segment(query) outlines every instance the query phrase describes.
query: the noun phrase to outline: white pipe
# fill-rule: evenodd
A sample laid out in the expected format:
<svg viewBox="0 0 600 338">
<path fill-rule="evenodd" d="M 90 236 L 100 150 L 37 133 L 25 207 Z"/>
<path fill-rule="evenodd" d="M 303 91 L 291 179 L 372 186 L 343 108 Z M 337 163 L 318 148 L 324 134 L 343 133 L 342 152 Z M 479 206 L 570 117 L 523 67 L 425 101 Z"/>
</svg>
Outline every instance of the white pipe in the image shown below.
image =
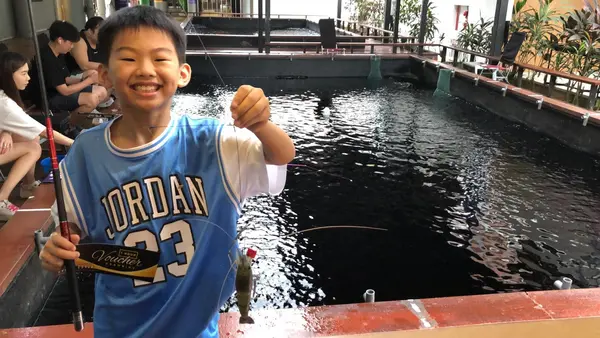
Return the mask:
<svg viewBox="0 0 600 338">
<path fill-rule="evenodd" d="M 242 0 L 242 13 L 245 14 L 251 14 L 251 6 L 252 0 Z"/>
</svg>

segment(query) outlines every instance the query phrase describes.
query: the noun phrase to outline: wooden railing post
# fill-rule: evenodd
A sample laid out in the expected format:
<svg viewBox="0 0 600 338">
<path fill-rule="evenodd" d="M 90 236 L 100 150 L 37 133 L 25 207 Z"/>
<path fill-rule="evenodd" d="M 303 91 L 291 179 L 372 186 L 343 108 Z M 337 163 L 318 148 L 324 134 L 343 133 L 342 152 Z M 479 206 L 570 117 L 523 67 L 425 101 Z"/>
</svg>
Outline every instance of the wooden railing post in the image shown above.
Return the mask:
<svg viewBox="0 0 600 338">
<path fill-rule="evenodd" d="M 599 88 L 597 84 L 593 84 L 595 85 L 591 85 L 589 96 L 588 107 L 588 109 L 593 110 L 596 104 L 597 99 L 598 91 Z"/>
<path fill-rule="evenodd" d="M 518 66 L 517 67 L 517 87 L 522 87 L 522 82 L 524 70 L 522 67 Z"/>
<path fill-rule="evenodd" d="M 458 63 L 459 55 L 460 55 L 458 50 L 454 49 L 453 52 L 453 66 L 456 67 L 457 67 Z"/>
<path fill-rule="evenodd" d="M 446 62 L 447 47 L 445 46 L 442 47 L 441 56 L 441 62 L 444 63 Z"/>
<path fill-rule="evenodd" d="M 550 79 L 548 91 L 548 97 L 552 97 L 552 93 L 554 89 L 556 82 L 557 76 L 551 74 Z"/>
</svg>

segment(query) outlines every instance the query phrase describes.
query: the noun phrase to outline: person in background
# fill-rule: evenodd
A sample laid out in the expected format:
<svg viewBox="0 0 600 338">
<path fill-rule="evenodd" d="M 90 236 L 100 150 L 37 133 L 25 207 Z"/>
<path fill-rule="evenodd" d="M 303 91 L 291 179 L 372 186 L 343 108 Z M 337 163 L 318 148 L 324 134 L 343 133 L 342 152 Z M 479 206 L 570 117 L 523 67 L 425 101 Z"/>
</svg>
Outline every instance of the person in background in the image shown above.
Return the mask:
<svg viewBox="0 0 600 338">
<path fill-rule="evenodd" d="M 39 186 L 40 182 L 35 180 L 35 165 L 41 154 L 41 147 L 39 143 L 39 136 L 47 138 L 46 128 L 27 114 L 23 109 L 23 103 L 20 96 L 19 91 L 25 89 L 30 81 L 27 59 L 20 54 L 8 51 L 0 54 L 0 165 L 15 162 L 0 189 L 0 220 L 6 221 L 12 217 L 18 208 L 8 200 L 11 193 L 20 181 L 23 180 L 20 190 L 20 198 L 27 198 L 31 196 L 35 187 Z M 73 140 L 55 131 L 53 135 L 56 143 L 67 146 L 73 145 Z"/>
<path fill-rule="evenodd" d="M 71 75 L 81 80 L 86 71 L 93 70 L 97 71 L 100 64 L 97 46 L 98 31 L 101 24 L 104 20 L 102 17 L 97 16 L 89 19 L 86 23 L 84 29 L 79 32 L 81 39 L 77 42 L 73 44 L 73 47 L 69 53 L 65 54 L 65 59 Z M 98 104 L 98 108 L 105 108 L 111 106 L 114 102 L 114 98 L 108 95 L 107 100 Z M 106 91 L 110 94 L 110 90 Z"/>
<path fill-rule="evenodd" d="M 77 28 L 69 22 L 56 20 L 49 28 L 50 42 L 46 45 L 40 47 L 40 57 L 44 74 L 45 88 L 48 98 L 49 108 L 54 111 L 68 111 L 72 113 L 99 113 L 95 108 L 108 98 L 107 90 L 103 87 L 98 85 L 98 72 L 94 70 L 88 70 L 84 71 L 81 78 L 72 77 L 66 64 L 65 55 L 72 50 L 73 44 L 79 42 L 80 38 Z M 37 82 L 37 70 L 35 67 L 32 71 L 32 78 Z M 29 97 L 36 97 L 34 93 L 30 93 Z M 40 107 L 39 97 L 37 102 L 33 101 Z"/>
<path fill-rule="evenodd" d="M 80 73 L 87 70 L 98 70 L 98 66 L 100 65 L 97 47 L 98 30 L 104 19 L 101 17 L 97 16 L 89 19 L 86 23 L 84 29 L 79 32 L 81 38 L 78 42 L 74 43 L 71 51 L 65 55 L 67 65 L 71 73 L 74 74 Z"/>
</svg>

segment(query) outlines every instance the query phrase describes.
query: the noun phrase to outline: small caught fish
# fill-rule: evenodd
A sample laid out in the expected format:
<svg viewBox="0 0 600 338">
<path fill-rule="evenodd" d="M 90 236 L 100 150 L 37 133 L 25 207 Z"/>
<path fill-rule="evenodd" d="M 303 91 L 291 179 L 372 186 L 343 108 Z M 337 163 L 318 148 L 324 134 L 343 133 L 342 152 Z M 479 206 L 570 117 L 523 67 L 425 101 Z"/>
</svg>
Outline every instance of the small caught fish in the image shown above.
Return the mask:
<svg viewBox="0 0 600 338">
<path fill-rule="evenodd" d="M 238 256 L 237 261 L 237 269 L 235 281 L 236 295 L 238 307 L 241 315 L 239 321 L 240 324 L 254 324 L 254 320 L 249 316 L 250 302 L 253 291 L 253 277 L 251 265 L 252 261 L 256 254 L 256 250 L 248 249 L 247 254 Z"/>
<path fill-rule="evenodd" d="M 231 265 L 227 274 L 228 276 L 233 268 L 237 265 L 235 280 L 235 285 L 237 304 L 240 314 L 239 324 L 255 324 L 254 320 L 249 316 L 250 306 L 250 301 L 254 295 L 256 286 L 254 276 L 252 270 L 252 261 L 255 257 L 257 252 L 249 248 L 245 256 L 239 249 L 236 259 Z M 337 226 L 324 226 L 301 230 L 285 236 L 287 237 L 306 232 L 324 229 L 347 228 L 352 228 L 373 230 L 388 231 L 388 229 L 364 226 L 346 225 L 341 225 Z M 224 279 L 218 299 L 221 299 L 221 295 L 227 279 Z M 226 234 L 229 235 L 217 224 L 211 223 Z M 238 238 L 242 231 L 240 230 L 234 240 Z"/>
</svg>

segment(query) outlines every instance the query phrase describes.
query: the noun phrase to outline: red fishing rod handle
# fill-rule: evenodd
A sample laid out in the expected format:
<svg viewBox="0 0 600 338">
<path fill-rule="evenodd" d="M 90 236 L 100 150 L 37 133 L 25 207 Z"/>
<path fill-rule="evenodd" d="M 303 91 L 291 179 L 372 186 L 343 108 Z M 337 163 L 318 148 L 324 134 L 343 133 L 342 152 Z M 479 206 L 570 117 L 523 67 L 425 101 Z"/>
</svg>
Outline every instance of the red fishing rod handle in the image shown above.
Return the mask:
<svg viewBox="0 0 600 338">
<path fill-rule="evenodd" d="M 54 140 L 53 130 L 52 123 L 50 116 L 46 117 L 46 124 L 48 143 L 50 148 L 51 164 L 51 169 L 53 173 L 53 178 L 55 185 L 55 192 L 59 217 L 59 222 L 61 233 L 61 235 L 70 241 L 71 240 L 70 231 L 65 211 L 62 187 L 59 167 L 57 158 L 56 147 Z"/>
</svg>

